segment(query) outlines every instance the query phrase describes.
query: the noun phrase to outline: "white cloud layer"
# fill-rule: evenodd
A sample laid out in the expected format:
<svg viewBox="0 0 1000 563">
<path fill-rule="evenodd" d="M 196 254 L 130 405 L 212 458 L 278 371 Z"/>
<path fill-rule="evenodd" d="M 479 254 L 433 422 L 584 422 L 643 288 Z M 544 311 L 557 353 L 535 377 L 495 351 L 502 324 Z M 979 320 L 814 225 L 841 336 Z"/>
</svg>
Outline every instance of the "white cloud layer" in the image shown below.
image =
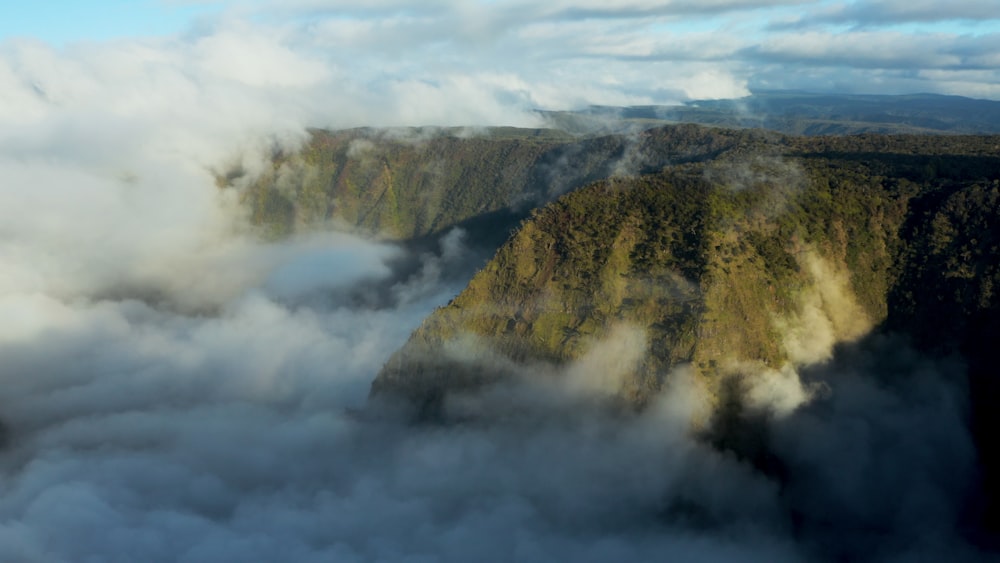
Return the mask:
<svg viewBox="0 0 1000 563">
<path fill-rule="evenodd" d="M 876 93 L 943 92 L 1000 99 L 1000 76 L 995 59 L 998 38 L 988 24 L 996 19 L 993 2 L 900 2 L 890 1 L 756 0 L 533 3 L 518 1 L 363 2 L 318 1 L 217 3 L 221 11 L 178 36 L 94 43 L 79 42 L 57 49 L 22 38 L 0 42 L 0 116 L 21 121 L 39 116 L 43 106 L 91 105 L 94 110 L 132 116 L 132 127 L 143 128 L 142 115 L 157 106 L 184 115 L 227 115 L 240 120 L 263 102 L 269 107 L 243 125 L 277 128 L 302 120 L 318 126 L 520 124 L 531 123 L 530 109 L 569 109 L 592 104 L 649 104 L 746 95 L 754 87 L 826 90 L 853 84 L 853 90 Z M 981 71 L 972 82 L 931 73 Z"/>
</svg>

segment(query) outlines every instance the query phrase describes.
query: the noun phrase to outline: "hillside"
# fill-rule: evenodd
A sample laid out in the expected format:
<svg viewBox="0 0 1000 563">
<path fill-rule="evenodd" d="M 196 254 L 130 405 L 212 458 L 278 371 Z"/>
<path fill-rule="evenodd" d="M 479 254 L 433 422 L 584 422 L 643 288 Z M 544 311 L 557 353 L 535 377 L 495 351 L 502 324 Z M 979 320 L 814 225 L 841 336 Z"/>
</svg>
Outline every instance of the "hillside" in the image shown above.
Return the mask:
<svg viewBox="0 0 1000 563">
<path fill-rule="evenodd" d="M 611 135 L 576 139 L 554 130 L 499 128 L 483 130 L 384 130 L 312 131 L 310 140 L 300 152 L 275 154 L 270 169 L 242 188 L 242 197 L 250 209 L 252 222 L 264 226 L 272 237 L 317 228 L 329 223 L 396 241 L 436 236 L 459 224 L 488 239 L 485 243 L 494 249 L 529 210 L 578 187 L 602 178 L 656 170 L 667 164 L 707 159 L 735 146 L 752 144 L 751 138 L 764 134 L 687 126 L 646 131 L 633 135 Z"/>
<path fill-rule="evenodd" d="M 639 404 L 661 385 L 658 378 L 679 362 L 693 362 L 708 381 L 751 361 L 771 370 L 801 361 L 782 338 L 805 327 L 791 327 L 813 301 L 821 302 L 837 341 L 858 336 L 887 321 L 907 327 L 916 315 L 944 317 L 949 326 L 960 327 L 976 310 L 995 307 L 990 281 L 996 272 L 994 180 L 1000 175 L 1000 159 L 987 155 L 999 141 L 995 138 L 956 138 L 951 146 L 938 143 L 921 155 L 926 137 L 868 137 L 826 140 L 778 139 L 745 151 L 732 151 L 709 163 L 673 166 L 655 174 L 604 181 L 567 195 L 532 214 L 460 296 L 429 319 L 375 383 L 375 390 L 399 386 L 427 389 L 411 365 L 425 352 L 460 334 L 475 334 L 512 359 L 563 362 L 580 355 L 585 343 L 598 339 L 618 322 L 637 325 L 648 331 L 653 354 L 622 391 Z M 941 291 L 940 307 L 927 295 Z M 441 360 L 437 350 L 425 355 Z"/>
<path fill-rule="evenodd" d="M 774 138 L 723 153 L 712 161 L 666 167 L 658 173 L 599 181 L 535 211 L 455 300 L 431 315 L 384 367 L 371 387 L 374 397 L 404 397 L 427 417 L 448 417 L 449 397 L 527 372 L 551 373 L 537 366 L 563 366 L 586 360 L 594 349 L 608 355 L 605 380 L 592 383 L 624 405 L 641 410 L 665 385 L 675 368 L 690 369 L 717 407 L 716 431 L 725 424 L 725 411 L 753 398 L 741 395 L 758 385 L 783 385 L 793 373 L 826 363 L 845 345 L 864 342 L 885 333 L 903 334 L 927 357 L 963 356 L 968 367 L 963 385 L 971 389 L 973 429 L 994 499 L 1000 471 L 999 450 L 990 432 L 1000 421 L 993 406 L 1000 396 L 996 375 L 1000 266 L 1000 137 L 889 137 L 871 136 L 828 138 Z M 731 444 L 739 424 L 716 438 Z"/>
<path fill-rule="evenodd" d="M 274 153 L 269 169 L 247 183 L 238 169 L 218 179 L 221 186 L 238 186 L 255 224 L 262 225 L 267 236 L 280 237 L 293 232 L 335 226 L 397 241 L 432 239 L 458 225 L 470 230 L 470 239 L 493 250 L 530 210 L 589 183 L 606 178 L 654 172 L 666 166 L 714 159 L 730 151 L 740 154 L 786 150 L 771 129 L 785 133 L 815 135 L 815 150 L 860 154 L 866 152 L 930 155 L 990 156 L 990 148 L 976 147 L 962 136 L 883 135 L 887 133 L 943 133 L 1000 131 L 1000 103 L 941 96 L 827 96 L 790 92 L 762 92 L 745 99 L 696 102 L 674 107 L 593 108 L 583 112 L 544 112 L 544 118 L 554 129 L 482 128 L 429 128 L 314 130 L 300 151 Z M 922 162 L 924 177 L 934 176 L 935 162 Z M 702 123 L 710 126 L 666 124 L 678 122 Z"/>
<path fill-rule="evenodd" d="M 995 376 L 1000 242 L 1000 136 L 874 135 L 795 137 L 762 131 L 674 125 L 625 134 L 573 138 L 552 130 L 314 131 L 310 143 L 300 153 L 275 155 L 271 170 L 240 189 L 254 220 L 272 236 L 333 226 L 407 243 L 431 242 L 457 225 L 467 231 L 466 243 L 493 256 L 451 303 L 432 314 L 388 362 L 371 385 L 373 397 L 402 397 L 425 417 L 447 417 L 450 397 L 531 372 L 550 374 L 581 362 L 595 362 L 607 375 L 588 383 L 630 410 L 642 410 L 679 369 L 689 371 L 716 409 L 712 419 L 698 421 L 719 444 L 744 450 L 758 439 L 739 416 L 756 387 L 782 388 L 790 394 L 771 408 L 790 409 L 808 397 L 810 389 L 788 385 L 854 347 L 862 349 L 886 334 L 902 335 L 928 358 L 960 357 L 966 368 L 959 384 L 973 397 L 971 425 L 987 475 L 1000 475 L 1000 450 L 990 432 L 1000 421 L 992 404 L 1000 398 L 1000 384 Z M 396 284 L 413 273 L 405 267 L 385 283 Z M 988 479 L 993 498 L 1000 498 L 1000 478 Z"/>
</svg>

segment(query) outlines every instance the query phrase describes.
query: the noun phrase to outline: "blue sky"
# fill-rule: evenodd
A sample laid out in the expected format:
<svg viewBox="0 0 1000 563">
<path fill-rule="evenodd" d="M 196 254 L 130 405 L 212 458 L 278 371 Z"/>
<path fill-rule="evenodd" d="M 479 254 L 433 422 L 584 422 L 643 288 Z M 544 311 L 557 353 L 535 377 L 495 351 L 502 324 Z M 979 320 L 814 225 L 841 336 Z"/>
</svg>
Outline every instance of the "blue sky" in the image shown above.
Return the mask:
<svg viewBox="0 0 1000 563">
<path fill-rule="evenodd" d="M 280 2 L 225 0 L 49 0 L 45 2 L 9 2 L 0 8 L 0 37 L 33 37 L 58 45 L 81 40 L 105 40 L 117 38 L 178 33 L 188 29 L 193 20 L 230 10 L 261 14 L 300 11 L 304 18 L 364 12 L 352 9 L 351 2 L 296 1 Z M 767 26 L 768 19 L 823 17 L 836 27 L 872 26 L 894 28 L 909 32 L 986 33 L 996 30 L 997 20 L 986 18 L 995 7 L 988 1 L 929 2 L 925 0 L 903 2 L 898 0 L 800 0 L 753 1 L 727 0 L 702 3 L 710 9 L 691 10 L 692 2 L 666 0 L 659 2 L 632 2 L 633 6 L 663 6 L 663 13 L 676 25 L 692 29 L 709 29 L 742 6 L 762 6 L 763 10 L 746 12 L 740 19 L 745 27 L 759 29 Z M 357 6 L 366 6 L 369 14 L 388 13 L 408 2 L 377 2 L 352 2 Z M 492 0 L 469 0 L 453 3 L 473 11 L 478 6 L 512 4 L 516 3 Z M 628 2 L 608 2 L 606 10 L 592 10 L 597 17 L 615 18 L 616 4 L 627 6 Z M 413 12 L 420 12 L 422 4 L 441 4 L 441 2 L 410 2 Z M 674 11 L 678 16 L 670 17 L 670 5 L 681 6 Z M 649 17 L 657 17 L 656 9 L 647 9 Z M 718 17 L 706 17 L 706 13 L 713 13 Z"/>
<path fill-rule="evenodd" d="M 9 75 L 8 87 L 34 92 L 74 91 L 72 86 L 44 85 L 60 78 L 51 68 L 64 64 L 111 87 L 119 79 L 140 90 L 150 76 L 95 76 L 112 72 L 100 60 L 129 54 L 129 61 L 144 73 L 159 65 L 197 81 L 196 89 L 226 78 L 228 87 L 277 87 L 265 95 L 312 107 L 323 102 L 309 97 L 320 91 L 336 100 L 341 112 L 330 109 L 316 117 L 325 123 L 359 125 L 365 119 L 388 124 L 418 124 L 461 120 L 519 122 L 528 108 L 564 109 L 589 105 L 667 104 L 692 99 L 745 96 L 754 89 L 787 88 L 826 92 L 891 93 L 934 92 L 1000 100 L 1000 19 L 995 0 L 683 0 L 409 0 L 229 0 L 64 1 L 6 4 L 0 10 L 0 76 Z"/>
<path fill-rule="evenodd" d="M 219 11 L 220 6 L 216 3 L 169 2 L 159 0 L 48 0 L 44 2 L 6 2 L 0 9 L 0 37 L 29 37 L 60 45 L 77 41 L 107 40 L 122 38 L 178 33 L 188 28 L 195 17 Z"/>
</svg>

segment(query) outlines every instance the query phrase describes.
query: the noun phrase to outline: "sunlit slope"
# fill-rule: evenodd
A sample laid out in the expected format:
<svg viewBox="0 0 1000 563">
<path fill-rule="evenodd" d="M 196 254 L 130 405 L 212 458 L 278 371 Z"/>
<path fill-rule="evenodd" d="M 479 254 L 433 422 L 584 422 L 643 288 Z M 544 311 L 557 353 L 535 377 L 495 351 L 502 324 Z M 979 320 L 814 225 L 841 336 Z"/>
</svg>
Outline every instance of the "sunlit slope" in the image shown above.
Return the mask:
<svg viewBox="0 0 1000 563">
<path fill-rule="evenodd" d="M 535 212 L 458 297 L 430 317 L 386 366 L 373 385 L 373 392 L 401 394 L 421 403 L 509 374 L 511 365 L 565 364 L 629 326 L 641 335 L 642 360 L 619 379 L 616 393 L 636 406 L 646 403 L 677 365 L 690 365 L 712 394 L 727 376 L 768 377 L 827 359 L 837 343 L 857 340 L 891 318 L 902 331 L 954 334 L 939 339 L 945 349 L 963 339 L 969 318 L 985 318 L 997 310 L 998 227 L 996 138 L 961 137 L 942 144 L 924 137 L 871 136 L 814 140 L 791 138 L 729 152 L 711 162 L 670 167 L 659 173 L 599 182 L 570 194 Z"/>
<path fill-rule="evenodd" d="M 630 135 L 614 135 L 577 139 L 553 130 L 499 128 L 479 130 L 385 130 L 313 131 L 310 140 L 299 152 L 275 154 L 270 168 L 241 190 L 253 221 L 277 236 L 331 222 L 347 228 L 399 240 L 436 234 L 468 221 L 504 213 L 521 217 L 530 209 L 598 179 L 658 170 L 665 165 L 707 159 L 766 134 L 688 126 L 673 126 Z"/>
</svg>

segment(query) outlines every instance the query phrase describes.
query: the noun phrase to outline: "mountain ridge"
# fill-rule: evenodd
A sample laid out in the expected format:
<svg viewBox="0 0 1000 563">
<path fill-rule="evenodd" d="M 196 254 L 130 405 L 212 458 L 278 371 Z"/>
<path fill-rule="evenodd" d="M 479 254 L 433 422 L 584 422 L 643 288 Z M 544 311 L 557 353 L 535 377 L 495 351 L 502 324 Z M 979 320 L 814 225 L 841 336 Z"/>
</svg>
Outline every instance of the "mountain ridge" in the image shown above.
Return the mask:
<svg viewBox="0 0 1000 563">
<path fill-rule="evenodd" d="M 336 225 L 403 243 L 434 246 L 443 234 L 459 226 L 482 257 L 456 276 L 469 282 L 466 289 L 429 317 L 373 380 L 371 396 L 374 403 L 400 399 L 424 419 L 448 420 L 453 399 L 522 376 L 525 366 L 547 377 L 602 355 L 621 359 L 626 368 L 600 364 L 611 376 L 591 384 L 622 409 L 642 411 L 677 370 L 688 372 L 714 405 L 714 415 L 698 422 L 713 442 L 770 464 L 745 414 L 757 388 L 778 389 L 782 398 L 766 408 L 791 409 L 814 394 L 801 374 L 817 371 L 847 348 L 899 337 L 929 359 L 959 357 L 966 368 L 954 383 L 972 392 L 970 423 L 983 469 L 991 522 L 1000 527 L 1000 447 L 990 433 L 1000 422 L 993 405 L 1000 397 L 1000 384 L 994 373 L 998 310 L 1000 135 L 877 135 L 792 136 L 770 131 L 681 124 L 596 136 L 572 137 L 541 130 L 478 131 L 467 139 L 468 131 L 316 131 L 304 154 L 276 155 L 272 169 L 250 183 L 232 182 L 270 237 Z M 906 374 L 890 382 L 905 387 Z M 409 275 L 405 267 L 389 284 Z"/>
<path fill-rule="evenodd" d="M 774 90 L 754 90 L 749 96 L 733 99 L 694 100 L 674 105 L 616 106 L 595 106 L 575 111 L 540 111 L 552 126 L 579 133 L 612 132 L 678 123 L 692 123 L 724 127 L 767 129 L 794 135 L 851 135 L 865 133 L 894 134 L 1000 134 L 1000 102 L 952 95 L 928 94 L 890 95 L 813 93 L 804 91 Z"/>
<path fill-rule="evenodd" d="M 736 148 L 709 160 L 668 166 L 655 173 L 607 179 L 569 193 L 533 212 L 455 299 L 432 314 L 388 362 L 372 384 L 371 396 L 377 400 L 403 398 L 422 418 L 447 419 L 452 398 L 522 376 L 525 365 L 545 376 L 586 358 L 595 345 L 643 349 L 638 359 L 622 356 L 627 367 L 601 390 L 626 409 L 643 409 L 678 369 L 688 369 L 710 398 L 717 418 L 700 422 L 720 443 L 731 444 L 747 431 L 725 422 L 727 410 L 741 410 L 759 386 L 782 389 L 788 399 L 767 408 L 793 408 L 813 391 L 800 385 L 797 371 L 817 369 L 850 343 L 901 336 L 929 357 L 963 356 L 968 367 L 961 385 L 971 389 L 972 424 L 995 512 L 1000 459 L 991 431 L 1000 422 L 992 406 L 1000 397 L 1000 387 L 991 367 L 999 358 L 994 346 L 1000 302 L 994 289 L 1000 280 L 1000 158 L 995 156 L 996 137 L 955 137 L 945 144 L 922 136 L 888 138 L 871 135 L 852 138 L 774 137 L 749 151 Z"/>
</svg>

